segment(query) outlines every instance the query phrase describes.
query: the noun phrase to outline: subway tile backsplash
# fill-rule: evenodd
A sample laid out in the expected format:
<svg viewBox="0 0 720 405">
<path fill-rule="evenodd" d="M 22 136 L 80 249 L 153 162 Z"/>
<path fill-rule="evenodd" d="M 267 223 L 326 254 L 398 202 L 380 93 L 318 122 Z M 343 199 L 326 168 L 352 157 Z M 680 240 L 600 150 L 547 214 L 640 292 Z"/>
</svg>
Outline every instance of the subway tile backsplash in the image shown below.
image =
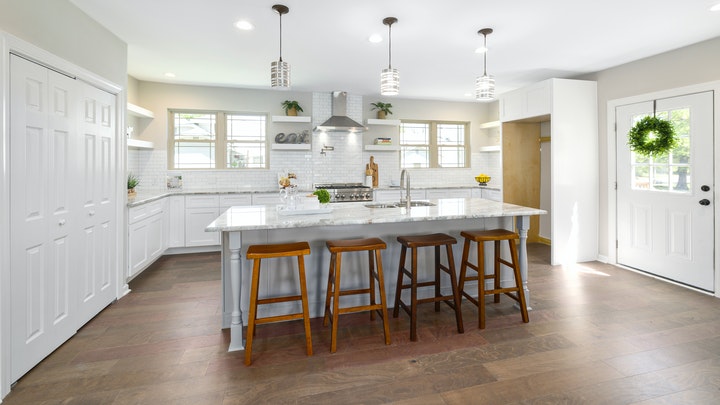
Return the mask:
<svg viewBox="0 0 720 405">
<path fill-rule="evenodd" d="M 278 172 L 286 170 L 294 171 L 298 175 L 297 184 L 301 189 L 311 190 L 314 183 L 329 182 L 364 182 L 365 168 L 372 155 L 379 168 L 379 186 L 385 187 L 400 180 L 399 152 L 375 151 L 364 151 L 363 135 L 345 132 L 334 132 L 330 133 L 312 132 L 312 147 L 311 151 L 270 150 L 270 169 L 225 170 L 211 171 L 168 171 L 167 166 L 167 151 L 159 149 L 153 150 L 138 150 L 132 149 L 128 151 L 128 169 L 140 178 L 139 189 L 156 189 L 165 188 L 167 175 L 182 175 L 184 190 L 227 189 L 248 189 L 273 190 L 276 186 Z M 471 168 L 461 169 L 411 169 L 411 186 L 416 187 L 432 187 L 475 186 L 474 176 L 482 172 L 492 176 L 491 186 L 500 187 L 502 183 L 501 155 L 499 151 L 487 152 L 474 152 L 471 156 Z M 313 93 L 312 112 L 312 127 L 319 125 L 331 116 L 332 93 Z M 363 100 L 361 96 L 348 95 L 347 113 L 349 117 L 359 122 L 363 122 L 362 112 Z M 324 146 L 332 147 L 333 150 L 320 154 Z"/>
</svg>

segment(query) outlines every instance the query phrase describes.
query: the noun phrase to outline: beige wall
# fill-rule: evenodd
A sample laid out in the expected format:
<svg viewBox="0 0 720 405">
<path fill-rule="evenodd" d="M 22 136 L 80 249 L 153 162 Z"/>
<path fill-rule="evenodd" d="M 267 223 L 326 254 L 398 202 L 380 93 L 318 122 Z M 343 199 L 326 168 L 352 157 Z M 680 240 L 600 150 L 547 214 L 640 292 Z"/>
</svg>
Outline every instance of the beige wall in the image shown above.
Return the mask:
<svg viewBox="0 0 720 405">
<path fill-rule="evenodd" d="M 84 13 L 67 0 L 0 0 L 0 29 L 62 58 L 124 88 L 127 78 L 127 46 L 124 42 Z"/>
<path fill-rule="evenodd" d="M 720 37 L 704 42 L 588 75 L 576 78 L 597 81 L 599 114 L 598 115 L 599 128 L 600 180 L 599 254 L 606 257 L 609 253 L 608 238 L 608 161 L 607 102 L 611 100 L 696 84 L 720 80 Z"/>
</svg>

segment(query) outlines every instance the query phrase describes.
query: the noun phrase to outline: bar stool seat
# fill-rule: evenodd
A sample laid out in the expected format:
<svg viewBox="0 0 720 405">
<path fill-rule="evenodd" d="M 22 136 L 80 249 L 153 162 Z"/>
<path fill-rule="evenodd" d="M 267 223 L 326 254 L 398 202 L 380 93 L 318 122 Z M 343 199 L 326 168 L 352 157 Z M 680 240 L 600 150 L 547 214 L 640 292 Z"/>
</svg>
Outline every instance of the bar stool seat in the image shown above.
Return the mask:
<svg viewBox="0 0 720 405">
<path fill-rule="evenodd" d="M 519 234 L 503 229 L 493 229 L 491 230 L 474 230 L 461 232 L 461 236 L 465 238 L 459 280 L 459 289 L 461 294 L 478 307 L 478 328 L 485 329 L 485 295 L 494 295 L 494 302 L 499 303 L 501 294 L 505 294 L 519 303 L 523 322 L 529 322 L 527 307 L 523 287 L 515 241 L 519 239 Z M 484 242 L 494 242 L 494 270 L 492 274 L 485 274 L 484 259 Z M 513 287 L 502 288 L 500 282 L 501 270 L 501 264 L 513 269 L 515 283 Z M 478 280 L 478 295 L 477 299 L 464 291 L 464 282 Z M 501 241 L 508 241 L 510 252 L 510 262 L 500 257 L 500 245 Z M 468 259 L 472 241 L 477 243 L 477 264 L 471 263 Z M 492 290 L 485 290 L 485 283 L 486 279 L 491 279 L 495 282 Z M 473 277 L 467 276 L 467 268 L 475 270 L 478 275 Z"/>
<path fill-rule="evenodd" d="M 340 314 L 369 311 L 371 320 L 375 319 L 375 311 L 379 314 L 383 322 L 385 344 L 389 345 L 391 341 L 387 313 L 387 307 L 384 283 L 383 269 L 380 251 L 386 249 L 386 243 L 378 238 L 367 238 L 363 239 L 337 240 L 327 240 L 326 245 L 331 254 L 324 314 L 323 325 L 326 326 L 331 320 L 331 353 L 336 353 L 338 320 Z M 341 271 L 342 253 L 368 251 L 368 258 L 369 284 L 368 288 L 359 288 L 347 290 L 342 290 L 340 285 L 341 281 Z M 340 296 L 357 295 L 360 294 L 369 294 L 369 304 L 339 308 Z M 375 283 L 376 279 L 381 302 L 377 304 Z"/>
<path fill-rule="evenodd" d="M 295 242 L 279 244 L 253 245 L 248 247 L 246 258 L 253 260 L 250 302 L 245 350 L 245 358 L 244 363 L 249 366 L 252 362 L 252 346 L 256 324 L 261 324 L 298 319 L 303 319 L 304 323 L 306 343 L 306 351 L 308 356 L 312 355 L 312 344 L 304 262 L 304 255 L 310 254 L 310 248 L 308 242 Z M 267 298 L 258 298 L 261 263 L 261 259 L 288 257 L 297 256 L 301 295 L 284 296 Z M 271 304 L 292 301 L 302 301 L 302 312 L 258 318 L 257 313 L 258 305 Z"/>
<path fill-rule="evenodd" d="M 452 247 L 458 241 L 453 237 L 443 233 L 435 233 L 433 234 L 400 236 L 396 239 L 402 246 L 399 264 L 393 317 L 398 317 L 400 307 L 409 315 L 411 320 L 410 335 L 410 341 L 417 341 L 417 304 L 435 302 L 435 312 L 440 311 L 440 303 L 444 302 L 454 310 L 455 314 L 458 333 L 464 333 L 460 302 L 461 298 L 456 280 L 455 268 Z M 417 274 L 418 265 L 417 248 L 434 247 L 434 280 L 419 282 Z M 441 270 L 449 275 L 452 292 L 452 295 L 441 295 Z M 434 285 L 434 297 L 417 299 L 417 287 L 428 287 Z M 440 246 L 445 246 L 448 265 L 440 264 Z M 401 294 L 404 289 L 410 289 L 410 303 L 409 307 L 402 299 Z M 411 269 L 405 267 L 407 249 L 411 249 Z M 407 275 L 411 284 L 403 284 L 403 279 Z"/>
</svg>

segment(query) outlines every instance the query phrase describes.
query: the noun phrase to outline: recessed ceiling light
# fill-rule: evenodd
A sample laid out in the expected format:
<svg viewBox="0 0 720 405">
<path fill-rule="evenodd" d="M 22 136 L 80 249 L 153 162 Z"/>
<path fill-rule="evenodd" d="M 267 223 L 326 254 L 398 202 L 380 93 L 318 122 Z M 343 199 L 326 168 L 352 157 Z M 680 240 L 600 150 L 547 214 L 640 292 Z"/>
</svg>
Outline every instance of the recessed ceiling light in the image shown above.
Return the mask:
<svg viewBox="0 0 720 405">
<path fill-rule="evenodd" d="M 175 74 L 171 72 L 164 73 L 165 77 L 170 78 L 175 78 L 176 76 Z"/>
<path fill-rule="evenodd" d="M 240 20 L 235 23 L 235 25 L 236 27 L 241 30 L 252 30 L 255 28 L 253 24 L 247 21 L 243 20 Z"/>
<path fill-rule="evenodd" d="M 720 3 L 718 3 L 716 4 L 710 8 L 710 11 L 720 11 Z"/>
<path fill-rule="evenodd" d="M 381 35 L 377 34 L 372 34 L 368 39 L 369 42 L 374 43 L 378 43 L 383 41 L 383 39 Z"/>
</svg>

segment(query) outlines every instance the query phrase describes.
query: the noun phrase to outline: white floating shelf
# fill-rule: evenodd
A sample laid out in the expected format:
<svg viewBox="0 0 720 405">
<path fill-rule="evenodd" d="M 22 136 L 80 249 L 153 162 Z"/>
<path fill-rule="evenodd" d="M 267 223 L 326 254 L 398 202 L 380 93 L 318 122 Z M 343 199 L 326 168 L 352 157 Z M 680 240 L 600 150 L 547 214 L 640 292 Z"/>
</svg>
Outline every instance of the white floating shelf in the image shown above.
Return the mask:
<svg viewBox="0 0 720 405">
<path fill-rule="evenodd" d="M 366 121 L 366 125 L 379 125 L 394 126 L 398 126 L 402 123 L 401 122 L 400 120 L 392 119 L 367 119 Z"/>
<path fill-rule="evenodd" d="M 136 139 L 127 139 L 127 147 L 133 149 L 154 149 L 154 146 L 153 142 L 140 140 Z"/>
<path fill-rule="evenodd" d="M 481 152 L 494 152 L 502 150 L 500 149 L 502 148 L 498 145 L 494 145 L 496 146 L 488 146 L 480 147 L 479 150 Z"/>
<path fill-rule="evenodd" d="M 301 123 L 310 123 L 311 121 L 311 117 L 309 116 L 272 116 L 272 122 L 278 122 Z"/>
<path fill-rule="evenodd" d="M 482 129 L 495 128 L 500 126 L 500 121 L 490 121 L 492 122 L 488 122 L 480 124 L 479 127 L 480 128 Z"/>
<path fill-rule="evenodd" d="M 271 149 L 276 150 L 311 150 L 311 144 L 282 144 L 274 143 L 271 145 Z"/>
<path fill-rule="evenodd" d="M 398 151 L 400 150 L 399 146 L 395 145 L 365 145 L 364 148 L 367 151 Z"/>
<path fill-rule="evenodd" d="M 144 118 L 154 118 L 154 113 L 151 111 L 131 103 L 127 103 L 127 110 L 129 114 L 137 117 Z"/>
</svg>

